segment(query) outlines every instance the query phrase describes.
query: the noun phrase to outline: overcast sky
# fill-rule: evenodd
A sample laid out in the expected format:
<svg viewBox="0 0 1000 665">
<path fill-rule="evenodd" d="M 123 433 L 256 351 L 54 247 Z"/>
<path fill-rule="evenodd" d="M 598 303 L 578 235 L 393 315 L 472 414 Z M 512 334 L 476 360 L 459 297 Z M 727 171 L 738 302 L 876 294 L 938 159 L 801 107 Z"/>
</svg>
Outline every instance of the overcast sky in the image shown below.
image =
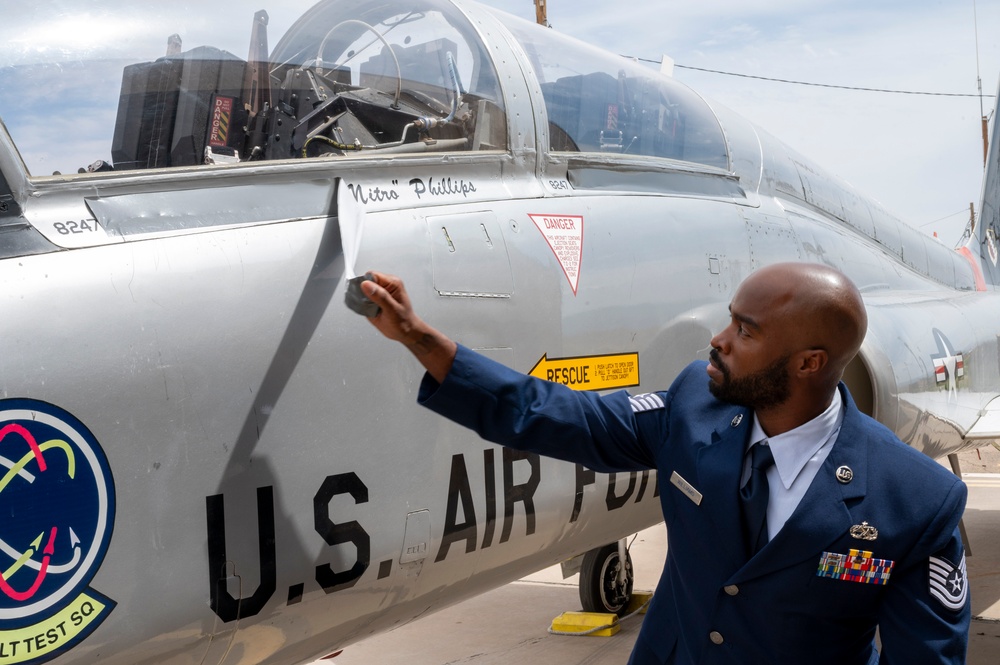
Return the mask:
<svg viewBox="0 0 1000 665">
<path fill-rule="evenodd" d="M 666 0 L 599 1 L 595 0 L 548 0 L 548 19 L 554 29 L 623 55 L 658 60 L 665 54 L 681 65 L 775 78 L 858 87 L 977 94 L 976 25 L 972 0 L 708 0 L 701 2 Z M 967 221 L 970 201 L 978 208 L 983 174 L 980 99 L 859 92 L 793 85 L 676 69 L 674 76 L 708 98 L 732 108 L 828 170 L 844 178 L 913 225 L 951 245 L 957 241 Z M 975 9 L 978 16 L 979 61 L 986 115 L 991 115 L 1000 72 L 1000 1 L 978 0 Z M 535 17 L 533 0 L 483 0 L 486 4 L 533 21 Z"/>
</svg>

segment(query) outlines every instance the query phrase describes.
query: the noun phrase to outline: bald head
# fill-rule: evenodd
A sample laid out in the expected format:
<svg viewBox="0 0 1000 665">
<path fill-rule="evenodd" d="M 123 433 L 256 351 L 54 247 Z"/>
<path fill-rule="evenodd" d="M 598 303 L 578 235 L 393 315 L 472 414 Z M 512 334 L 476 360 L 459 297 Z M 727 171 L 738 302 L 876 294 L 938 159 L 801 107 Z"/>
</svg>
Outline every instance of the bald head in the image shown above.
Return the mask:
<svg viewBox="0 0 1000 665">
<path fill-rule="evenodd" d="M 709 390 L 720 400 L 753 408 L 758 421 L 769 437 L 788 431 L 821 414 L 831 403 L 844 370 L 860 349 L 867 327 L 867 317 L 861 296 L 854 284 L 839 271 L 817 264 L 783 263 L 762 268 L 748 277 L 738 288 L 730 304 L 730 324 L 712 338 L 708 364 Z"/>
<path fill-rule="evenodd" d="M 751 297 L 765 311 L 770 324 L 782 332 L 773 341 L 783 346 L 783 353 L 793 353 L 807 349 L 817 349 L 825 351 L 828 357 L 827 369 L 822 373 L 826 383 L 839 381 L 844 369 L 861 347 L 867 328 L 867 317 L 863 301 L 857 288 L 843 273 L 824 265 L 803 263 L 781 263 L 762 268 L 750 276 L 740 286 L 736 294 Z"/>
</svg>

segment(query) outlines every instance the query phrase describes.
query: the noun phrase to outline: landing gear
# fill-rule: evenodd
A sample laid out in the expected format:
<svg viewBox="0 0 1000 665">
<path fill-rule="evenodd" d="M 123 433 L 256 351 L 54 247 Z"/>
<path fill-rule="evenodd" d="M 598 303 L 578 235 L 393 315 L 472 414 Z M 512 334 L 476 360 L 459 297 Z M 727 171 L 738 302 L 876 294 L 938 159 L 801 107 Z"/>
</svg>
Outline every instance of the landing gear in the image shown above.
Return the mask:
<svg viewBox="0 0 1000 665">
<path fill-rule="evenodd" d="M 960 520 L 959 525 L 959 529 L 966 556 L 972 556 L 972 551 L 965 525 L 963 516 Z M 947 456 L 954 474 L 960 479 L 962 479 L 962 473 L 958 454 L 952 453 Z"/>
<path fill-rule="evenodd" d="M 623 540 L 588 551 L 584 556 L 580 572 L 579 592 L 583 610 L 589 612 L 615 613 L 621 616 L 625 613 L 632 595 L 634 575 L 631 559 Z"/>
</svg>

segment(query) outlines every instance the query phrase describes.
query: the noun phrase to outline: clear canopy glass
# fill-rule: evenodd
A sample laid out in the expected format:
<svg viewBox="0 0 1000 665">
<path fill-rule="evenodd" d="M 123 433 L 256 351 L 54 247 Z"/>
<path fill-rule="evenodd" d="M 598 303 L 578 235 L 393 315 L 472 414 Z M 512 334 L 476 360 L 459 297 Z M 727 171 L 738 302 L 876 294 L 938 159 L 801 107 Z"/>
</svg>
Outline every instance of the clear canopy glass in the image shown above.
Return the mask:
<svg viewBox="0 0 1000 665">
<path fill-rule="evenodd" d="M 284 0 L 254 13 L 243 1 L 142 3 L 123 0 L 50 0 L 36 3 L 10 3 L 4 9 L 5 40 L 0 45 L 0 117 L 31 175 L 230 164 L 251 161 L 439 151 L 506 150 L 506 119 L 497 74 L 477 34 L 459 10 L 447 0 L 323 0 Z"/>
<path fill-rule="evenodd" d="M 515 35 L 528 56 L 539 79 L 548 117 L 551 148 L 556 151 L 641 155 L 666 158 L 728 169 L 729 161 L 724 134 L 715 114 L 701 97 L 679 82 L 635 61 L 612 54 L 538 25 L 498 12 L 500 18 Z"/>
</svg>

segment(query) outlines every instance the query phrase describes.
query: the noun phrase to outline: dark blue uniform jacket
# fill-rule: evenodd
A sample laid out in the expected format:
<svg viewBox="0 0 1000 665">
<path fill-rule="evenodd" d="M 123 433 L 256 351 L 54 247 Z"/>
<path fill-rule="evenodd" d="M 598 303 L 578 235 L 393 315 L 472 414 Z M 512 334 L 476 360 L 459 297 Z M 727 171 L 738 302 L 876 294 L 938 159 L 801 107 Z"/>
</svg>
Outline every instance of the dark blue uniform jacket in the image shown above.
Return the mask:
<svg viewBox="0 0 1000 665">
<path fill-rule="evenodd" d="M 460 346 L 452 371 L 442 385 L 425 376 L 419 396 L 420 403 L 500 444 L 574 462 L 602 472 L 656 469 L 669 544 L 665 566 L 630 661 L 635 664 L 675 664 L 919 665 L 964 663 L 970 616 L 963 550 L 957 528 L 966 500 L 965 484 L 937 463 L 900 442 L 888 429 L 859 412 L 843 384 L 844 420 L 837 441 L 793 515 L 769 543 L 748 562 L 743 552 L 738 491 L 752 415 L 748 409 L 721 402 L 709 393 L 704 361 L 691 364 L 667 391 L 632 400 L 626 392 L 600 396 L 525 376 Z M 683 491 L 675 474 L 702 495 L 699 505 Z M 880 629 L 881 660 L 874 643 L 876 626 Z"/>
</svg>

